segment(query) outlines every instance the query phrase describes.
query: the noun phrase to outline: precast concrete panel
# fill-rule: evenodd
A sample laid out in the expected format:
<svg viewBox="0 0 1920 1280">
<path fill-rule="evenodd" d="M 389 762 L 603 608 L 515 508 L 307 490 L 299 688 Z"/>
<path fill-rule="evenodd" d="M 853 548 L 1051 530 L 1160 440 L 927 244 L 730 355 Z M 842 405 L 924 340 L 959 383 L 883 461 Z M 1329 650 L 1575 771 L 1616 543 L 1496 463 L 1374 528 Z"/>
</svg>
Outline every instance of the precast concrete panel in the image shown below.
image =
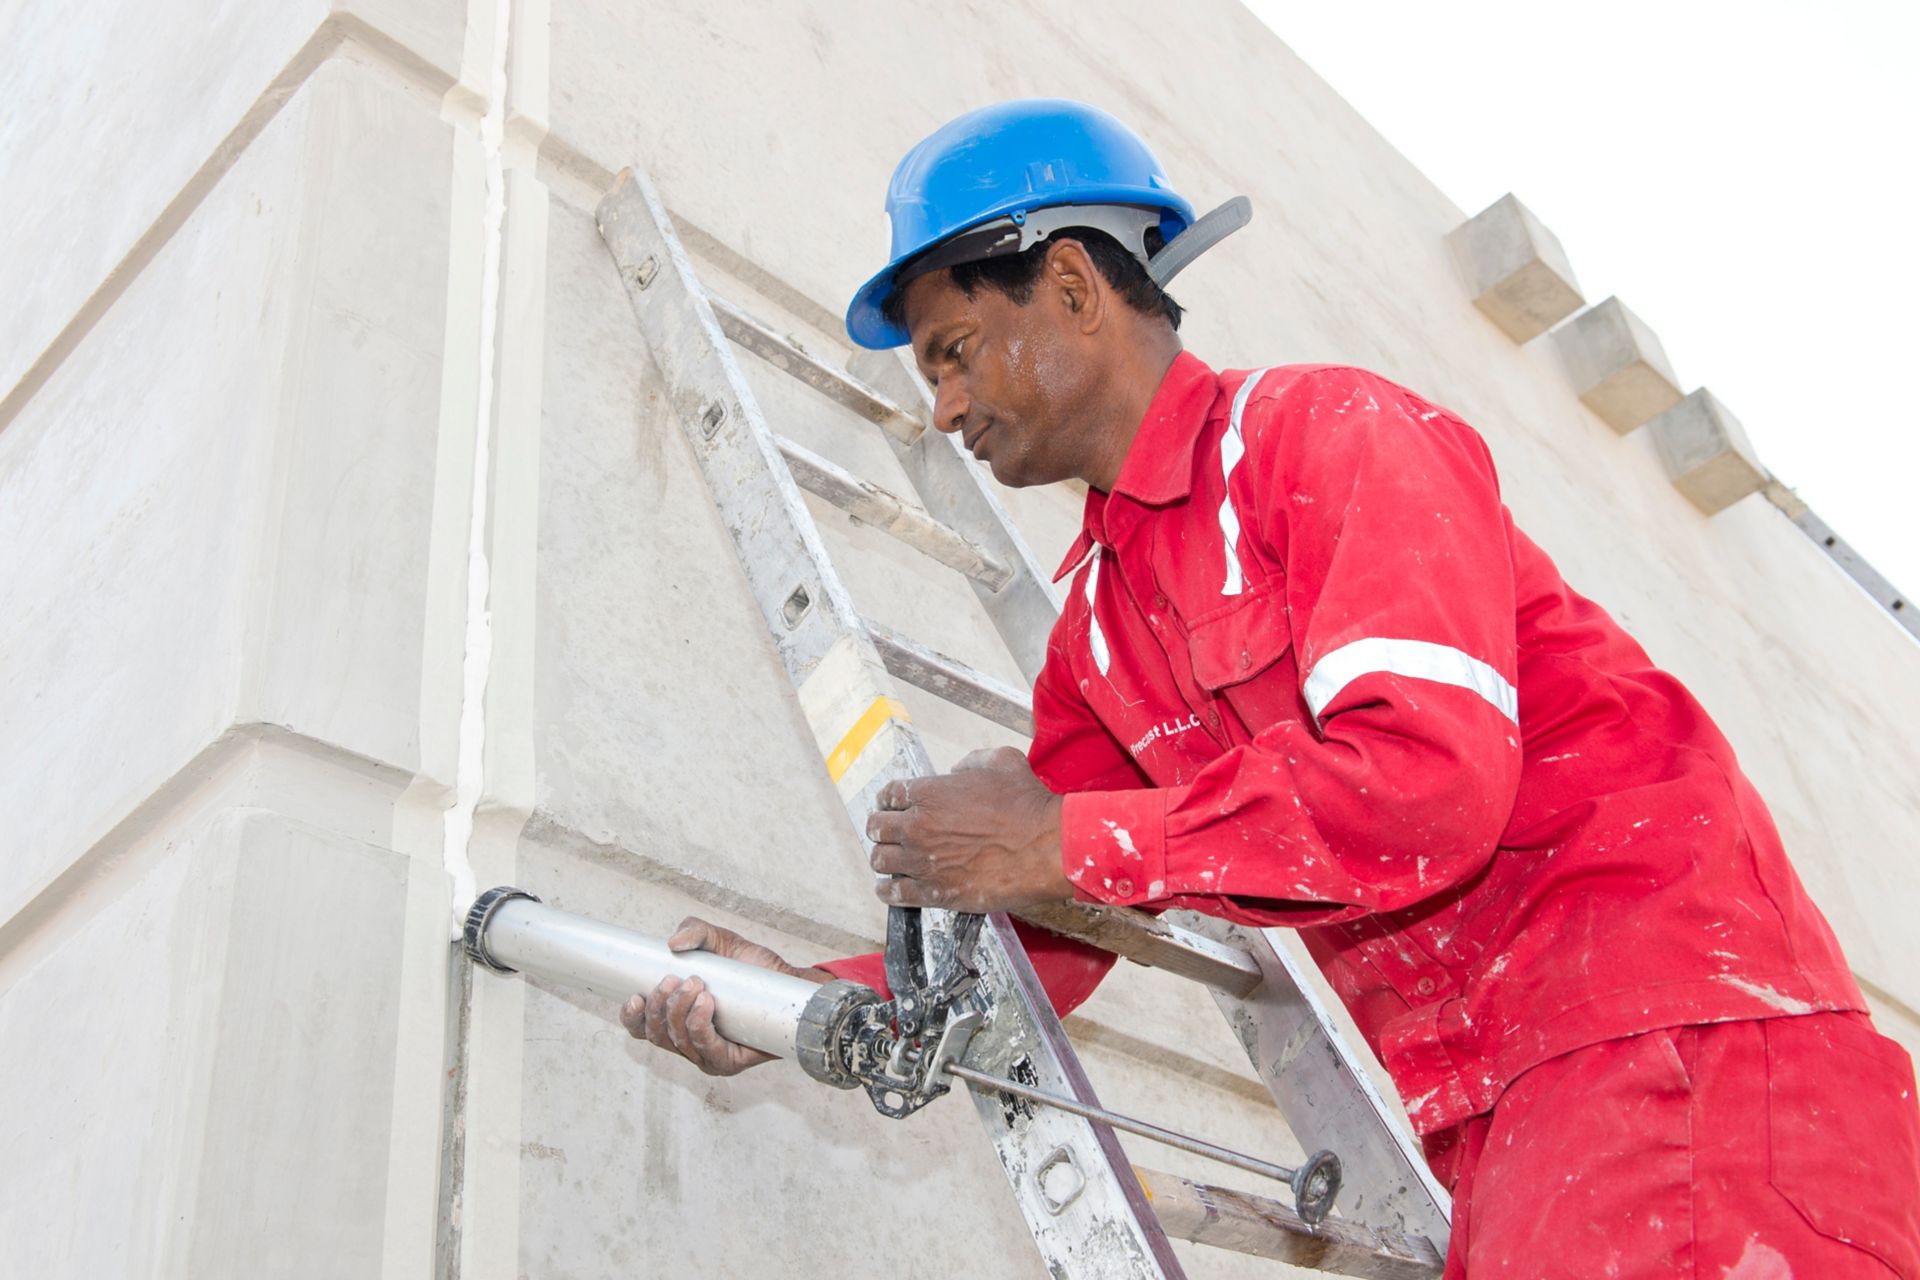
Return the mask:
<svg viewBox="0 0 1920 1280">
<path fill-rule="evenodd" d="M 0 995 L 0 1088 L 35 1105 L 8 1107 L 0 1131 L 10 1154 L 0 1181 L 0 1230 L 11 1274 L 39 1276 L 332 1276 L 373 1274 L 382 1240 L 404 862 L 392 852 L 271 807 L 287 794 L 335 795 L 340 765 L 252 739 L 232 743 L 198 784 L 154 815 L 124 845 L 95 911 L 70 914 L 24 948 L 9 948 Z"/>
<path fill-rule="evenodd" d="M 299 237 L 271 289 L 285 289 L 297 308 L 278 365 L 272 417 L 250 429 L 272 439 L 271 509 L 261 532 L 259 634 L 249 646 L 243 719 L 278 724 L 408 770 L 419 763 L 422 663 L 446 347 L 463 336 L 447 330 L 448 229 L 455 130 L 425 111 L 389 74 L 337 57 L 316 71 L 307 85 Z"/>
<path fill-rule="evenodd" d="M 15 844 L 0 869 L 0 914 L 9 916 L 235 719 L 249 604 L 247 588 L 272 505 L 268 479 L 284 341 L 291 322 L 289 265 L 298 236 L 297 201 L 309 104 L 300 101 L 248 151 L 223 184 L 0 436 L 0 546 L 8 548 L 0 593 L 0 721 L 11 749 L 0 787 Z"/>
<path fill-rule="evenodd" d="M 121 0 L 33 0 L 12 6 L 4 28 L 9 46 L 19 52 L 10 69 L 0 147 L 10 251 L 0 263 L 0 290 L 12 301 L 0 319 L 0 386 L 10 390 L 101 288 L 129 284 L 110 280 L 116 264 L 133 251 L 174 201 L 196 202 L 223 166 L 218 162 L 202 174 L 222 141 L 253 110 L 268 116 L 282 105 L 262 95 L 325 20 L 328 6 L 318 1 L 239 7 L 207 0 L 161 6 L 130 5 Z"/>
</svg>

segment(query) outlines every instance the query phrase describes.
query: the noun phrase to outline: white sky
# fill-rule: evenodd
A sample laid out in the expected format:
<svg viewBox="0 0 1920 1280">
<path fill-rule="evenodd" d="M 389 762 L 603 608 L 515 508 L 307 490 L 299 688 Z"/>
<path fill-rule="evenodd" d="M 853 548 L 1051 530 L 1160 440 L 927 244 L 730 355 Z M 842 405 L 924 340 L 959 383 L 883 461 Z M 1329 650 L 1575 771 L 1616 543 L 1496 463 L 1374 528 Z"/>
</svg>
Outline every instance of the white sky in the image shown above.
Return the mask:
<svg viewBox="0 0 1920 1280">
<path fill-rule="evenodd" d="M 1616 293 L 1657 332 L 1685 391 L 1705 384 L 1745 426 L 1763 462 L 1903 592 L 1920 592 L 1920 395 L 1912 384 L 1920 373 L 1920 178 L 1920 4 L 1910 0 L 1743 0 L 1617 0 L 1581 4 L 1504 0 L 1246 0 L 1250 8 L 1469 215 L 1511 190 L 1560 238 L 1589 303 Z"/>
</svg>

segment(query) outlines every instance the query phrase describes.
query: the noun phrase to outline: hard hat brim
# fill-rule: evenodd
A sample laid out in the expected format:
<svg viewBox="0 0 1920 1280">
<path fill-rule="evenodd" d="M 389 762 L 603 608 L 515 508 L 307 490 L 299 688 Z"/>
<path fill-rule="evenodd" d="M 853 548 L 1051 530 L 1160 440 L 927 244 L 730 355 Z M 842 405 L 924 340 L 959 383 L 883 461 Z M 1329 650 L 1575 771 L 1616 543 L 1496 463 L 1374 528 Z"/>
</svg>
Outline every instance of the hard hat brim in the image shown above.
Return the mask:
<svg viewBox="0 0 1920 1280">
<path fill-rule="evenodd" d="M 905 327 L 889 324 L 884 317 L 883 309 L 895 291 L 897 274 L 905 262 L 895 261 L 889 263 L 865 283 L 855 294 L 845 318 L 848 334 L 858 346 L 874 350 L 883 350 L 908 345 L 912 340 Z"/>
</svg>

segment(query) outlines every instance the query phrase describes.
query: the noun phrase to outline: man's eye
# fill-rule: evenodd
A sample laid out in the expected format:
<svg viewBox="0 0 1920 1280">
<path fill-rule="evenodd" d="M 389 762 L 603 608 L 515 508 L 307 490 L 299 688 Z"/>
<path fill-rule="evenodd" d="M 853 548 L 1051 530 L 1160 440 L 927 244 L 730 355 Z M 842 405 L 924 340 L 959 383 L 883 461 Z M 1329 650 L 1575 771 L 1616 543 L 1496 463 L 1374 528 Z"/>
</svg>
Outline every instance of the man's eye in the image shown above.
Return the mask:
<svg viewBox="0 0 1920 1280">
<path fill-rule="evenodd" d="M 964 339 L 960 339 L 950 344 L 945 353 L 947 359 L 951 361 L 958 362 L 960 358 Z"/>
</svg>

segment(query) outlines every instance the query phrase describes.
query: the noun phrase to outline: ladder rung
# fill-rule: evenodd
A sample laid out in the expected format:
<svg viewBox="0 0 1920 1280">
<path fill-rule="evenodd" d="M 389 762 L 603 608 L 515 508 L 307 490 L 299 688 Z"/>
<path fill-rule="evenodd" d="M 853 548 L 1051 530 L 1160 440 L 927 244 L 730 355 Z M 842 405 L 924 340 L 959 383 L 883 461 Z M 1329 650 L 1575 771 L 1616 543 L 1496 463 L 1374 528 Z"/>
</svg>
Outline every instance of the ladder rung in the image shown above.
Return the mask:
<svg viewBox="0 0 1920 1280">
<path fill-rule="evenodd" d="M 1024 909 L 1015 913 L 1023 920 L 1088 943 L 1141 964 L 1159 968 L 1243 999 L 1259 987 L 1264 979 L 1256 960 L 1245 950 L 1209 938 L 1139 910 L 1068 901 Z"/>
<path fill-rule="evenodd" d="M 744 310 L 718 296 L 707 295 L 722 330 L 730 340 L 877 425 L 905 443 L 915 442 L 926 429 L 923 421 L 848 374 L 820 361 L 789 336 L 783 335 Z"/>
<path fill-rule="evenodd" d="M 1193 1182 L 1177 1176 L 1135 1166 L 1135 1171 L 1165 1232 L 1175 1238 L 1284 1262 L 1294 1266 L 1375 1280 L 1433 1280 L 1443 1273 L 1443 1258 L 1427 1238 L 1373 1229 L 1332 1217 L 1311 1226 L 1283 1203 L 1243 1192 Z"/>
<path fill-rule="evenodd" d="M 792 440 L 780 436 L 776 442 L 794 478 L 801 487 L 929 557 L 997 591 L 1011 579 L 1012 571 L 986 550 L 906 500 L 857 477 Z"/>
<path fill-rule="evenodd" d="M 869 633 L 887 669 L 895 676 L 942 699 L 1031 738 L 1034 730 L 1029 699 L 1023 692 L 1010 685 L 869 620 Z"/>
</svg>

